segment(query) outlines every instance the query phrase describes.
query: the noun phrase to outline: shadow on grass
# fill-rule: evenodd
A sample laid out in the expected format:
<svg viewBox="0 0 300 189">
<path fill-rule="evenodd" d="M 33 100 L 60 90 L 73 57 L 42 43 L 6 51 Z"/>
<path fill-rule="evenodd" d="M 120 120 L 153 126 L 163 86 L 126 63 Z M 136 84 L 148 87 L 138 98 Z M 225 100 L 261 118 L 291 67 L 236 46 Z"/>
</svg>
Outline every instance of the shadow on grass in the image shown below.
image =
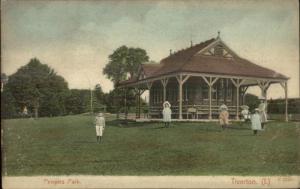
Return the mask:
<svg viewBox="0 0 300 189">
<path fill-rule="evenodd" d="M 251 130 L 250 126 L 248 127 L 236 125 L 237 126 L 228 126 L 227 129 L 240 130 Z"/>
<path fill-rule="evenodd" d="M 168 127 L 162 126 L 160 127 L 150 128 L 153 129 L 164 129 Z M 171 128 L 170 126 L 169 128 Z"/>
<path fill-rule="evenodd" d="M 130 120 L 111 120 L 113 121 L 108 121 L 105 123 L 111 127 L 127 128 L 139 127 L 143 127 L 150 126 L 148 125 L 152 123 L 141 123 Z"/>
<path fill-rule="evenodd" d="M 98 143 L 95 141 L 74 141 L 74 143 Z"/>
</svg>

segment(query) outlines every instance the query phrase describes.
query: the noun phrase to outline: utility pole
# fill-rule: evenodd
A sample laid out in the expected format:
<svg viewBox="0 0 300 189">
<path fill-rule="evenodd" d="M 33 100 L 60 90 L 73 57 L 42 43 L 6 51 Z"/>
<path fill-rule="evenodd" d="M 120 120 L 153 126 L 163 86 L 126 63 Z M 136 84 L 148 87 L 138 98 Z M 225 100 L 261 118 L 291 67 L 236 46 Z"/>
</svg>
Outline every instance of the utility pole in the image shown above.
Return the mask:
<svg viewBox="0 0 300 189">
<path fill-rule="evenodd" d="M 91 87 L 90 89 L 90 102 L 91 114 L 93 114 L 93 92 Z"/>
</svg>

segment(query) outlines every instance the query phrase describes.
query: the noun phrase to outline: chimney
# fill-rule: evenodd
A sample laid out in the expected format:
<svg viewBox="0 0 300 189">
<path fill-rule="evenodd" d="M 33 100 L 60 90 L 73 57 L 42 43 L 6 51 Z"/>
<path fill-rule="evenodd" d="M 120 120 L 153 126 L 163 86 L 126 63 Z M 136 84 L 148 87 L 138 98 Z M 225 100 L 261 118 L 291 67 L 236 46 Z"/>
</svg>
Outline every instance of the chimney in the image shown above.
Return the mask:
<svg viewBox="0 0 300 189">
<path fill-rule="evenodd" d="M 172 55 L 172 49 L 170 49 L 170 55 Z"/>
<path fill-rule="evenodd" d="M 193 47 L 193 41 L 191 39 L 190 43 L 191 41 L 191 47 Z"/>
<path fill-rule="evenodd" d="M 218 31 L 218 34 L 217 39 L 221 38 L 220 37 L 220 31 Z"/>
</svg>

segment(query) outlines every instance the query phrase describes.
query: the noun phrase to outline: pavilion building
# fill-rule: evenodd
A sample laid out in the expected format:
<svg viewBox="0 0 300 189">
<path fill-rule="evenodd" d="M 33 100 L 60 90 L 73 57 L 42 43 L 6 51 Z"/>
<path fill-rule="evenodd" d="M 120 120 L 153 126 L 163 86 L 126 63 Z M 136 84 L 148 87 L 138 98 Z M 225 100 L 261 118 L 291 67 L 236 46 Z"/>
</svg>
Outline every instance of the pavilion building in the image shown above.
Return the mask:
<svg viewBox="0 0 300 189">
<path fill-rule="evenodd" d="M 181 120 L 186 119 L 210 119 L 217 118 L 220 105 L 224 104 L 228 107 L 231 118 L 239 119 L 240 108 L 244 103 L 244 97 L 248 87 L 259 86 L 261 90 L 261 95 L 267 99 L 267 92 L 269 87 L 273 84 L 281 84 L 285 93 L 285 119 L 288 120 L 287 103 L 287 98 L 288 87 L 287 82 L 289 78 L 279 73 L 272 70 L 253 63 L 239 56 L 224 43 L 218 34 L 218 37 L 206 41 L 199 44 L 193 45 L 185 49 L 172 53 L 167 57 L 161 60 L 160 63 L 147 63 L 141 65 L 137 76 L 121 82 L 117 85 L 120 88 L 134 88 L 137 92 L 138 99 L 145 90 L 149 90 L 149 112 L 150 119 L 158 119 L 162 118 L 162 103 L 167 100 L 171 103 L 172 114 L 172 118 Z"/>
</svg>

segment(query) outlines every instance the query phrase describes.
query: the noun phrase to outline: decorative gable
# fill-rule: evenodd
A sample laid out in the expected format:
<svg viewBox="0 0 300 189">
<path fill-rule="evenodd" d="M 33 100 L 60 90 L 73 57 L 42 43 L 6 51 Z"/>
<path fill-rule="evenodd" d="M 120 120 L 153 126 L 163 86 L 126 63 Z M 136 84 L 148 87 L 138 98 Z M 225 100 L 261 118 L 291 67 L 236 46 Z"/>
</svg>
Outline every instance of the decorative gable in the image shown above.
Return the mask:
<svg viewBox="0 0 300 189">
<path fill-rule="evenodd" d="M 145 73 L 143 72 L 145 71 L 141 71 L 139 75 L 139 80 L 145 79 L 146 77 Z"/>
<path fill-rule="evenodd" d="M 198 52 L 196 55 L 213 56 L 226 58 L 230 58 L 237 57 L 237 56 L 233 51 L 229 49 L 227 45 L 225 45 L 220 39 L 209 45 L 205 48 Z"/>
</svg>

